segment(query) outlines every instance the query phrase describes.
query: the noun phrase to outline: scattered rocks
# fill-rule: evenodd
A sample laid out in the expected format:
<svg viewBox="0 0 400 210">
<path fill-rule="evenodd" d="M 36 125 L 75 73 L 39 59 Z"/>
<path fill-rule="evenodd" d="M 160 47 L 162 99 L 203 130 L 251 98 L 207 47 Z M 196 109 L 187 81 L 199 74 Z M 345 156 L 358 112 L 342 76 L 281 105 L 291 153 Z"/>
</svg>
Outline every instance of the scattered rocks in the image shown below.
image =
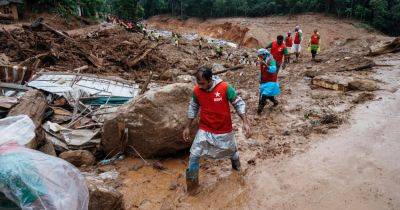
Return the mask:
<svg viewBox="0 0 400 210">
<path fill-rule="evenodd" d="M 348 89 L 348 83 L 352 81 L 352 78 L 347 77 L 343 76 L 335 75 L 321 75 L 313 78 L 312 83 L 314 85 L 315 85 L 328 89 L 340 91 L 347 91 Z"/>
<path fill-rule="evenodd" d="M 165 170 L 166 168 L 161 162 L 157 161 L 155 162 L 154 162 L 152 166 L 154 166 L 152 167 L 158 170 Z"/>
<path fill-rule="evenodd" d="M 105 184 L 103 180 L 98 179 L 94 177 L 86 177 L 86 182 L 88 187 L 89 193 L 89 210 L 99 210 L 97 209 L 107 210 L 124 209 L 123 195 L 114 188 L 110 186 Z"/>
<path fill-rule="evenodd" d="M 355 98 L 352 102 L 356 104 L 360 104 L 365 102 L 368 101 L 373 100 L 375 98 L 375 94 L 367 92 L 364 92 L 362 93 Z"/>
<path fill-rule="evenodd" d="M 326 114 L 328 115 L 324 115 L 321 119 L 320 122 L 323 124 L 340 124 L 342 120 L 335 114 Z"/>
<path fill-rule="evenodd" d="M 349 83 L 348 85 L 349 89 L 354 90 L 369 91 L 373 91 L 378 90 L 378 86 L 376 82 L 371 80 L 361 79 L 363 80 L 355 80 Z"/>
<path fill-rule="evenodd" d="M 173 181 L 172 181 L 169 187 L 169 191 L 170 189 L 172 191 L 177 189 L 178 185 L 177 181 L 175 180 Z"/>
<path fill-rule="evenodd" d="M 95 158 L 93 155 L 93 154 L 86 150 L 75 150 L 71 151 L 67 151 L 60 154 L 59 157 L 65 160 L 78 167 L 79 167 L 83 165 L 88 165 L 86 166 L 93 165 L 95 162 Z"/>
<path fill-rule="evenodd" d="M 133 165 L 131 169 L 134 171 L 138 171 L 140 169 L 144 167 L 144 163 L 143 162 L 139 162 L 139 163 Z"/>
</svg>

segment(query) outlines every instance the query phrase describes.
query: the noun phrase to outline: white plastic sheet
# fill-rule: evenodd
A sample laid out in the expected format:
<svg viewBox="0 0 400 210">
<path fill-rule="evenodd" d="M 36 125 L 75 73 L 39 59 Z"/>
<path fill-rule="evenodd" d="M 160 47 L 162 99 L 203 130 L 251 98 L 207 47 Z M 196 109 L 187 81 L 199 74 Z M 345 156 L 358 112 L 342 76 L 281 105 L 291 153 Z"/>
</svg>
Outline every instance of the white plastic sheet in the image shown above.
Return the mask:
<svg viewBox="0 0 400 210">
<path fill-rule="evenodd" d="M 12 141 L 14 141 L 23 146 L 29 144 L 35 137 L 35 126 L 32 120 L 26 115 L 18 115 L 20 116 L 15 116 L 9 117 L 2 119 L 0 119 L 0 145 Z"/>
<path fill-rule="evenodd" d="M 53 157 L 40 152 L 23 147 L 15 143 L 0 144 L 0 190 L 6 197 L 23 210 L 34 210 L 38 209 L 53 210 L 84 210 L 88 209 L 89 195 L 85 179 L 78 169 L 69 163 L 59 158 Z M 0 206 L 0 209 L 6 209 L 8 206 Z M 1 202 L 0 205 L 7 205 Z"/>
</svg>

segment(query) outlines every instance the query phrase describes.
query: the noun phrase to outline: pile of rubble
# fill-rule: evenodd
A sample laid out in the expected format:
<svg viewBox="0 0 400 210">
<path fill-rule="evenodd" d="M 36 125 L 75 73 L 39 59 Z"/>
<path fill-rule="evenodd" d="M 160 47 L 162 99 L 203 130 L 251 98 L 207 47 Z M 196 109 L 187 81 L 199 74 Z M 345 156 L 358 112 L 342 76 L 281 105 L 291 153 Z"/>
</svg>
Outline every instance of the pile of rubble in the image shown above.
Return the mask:
<svg viewBox="0 0 400 210">
<path fill-rule="evenodd" d="M 0 132 L 3 136 L 0 145 L 5 145 L 14 142 L 29 149 L 40 151 L 50 156 L 63 159 L 75 166 L 83 168 L 99 164 L 104 165 L 124 158 L 124 154 L 139 156 L 145 158 L 170 154 L 190 147 L 191 143 L 183 141 L 179 136 L 186 120 L 185 114 L 192 87 L 191 69 L 198 66 L 202 59 L 214 64 L 214 69 L 218 74 L 242 68 L 244 65 L 234 66 L 216 64 L 215 59 L 223 59 L 232 64 L 231 59 L 237 58 L 227 50 L 224 58 L 213 58 L 213 48 L 204 43 L 202 48 L 192 43 L 180 43 L 186 47 L 171 46 L 167 38 L 155 41 L 140 33 L 131 33 L 113 26 L 103 26 L 88 33 L 72 36 L 49 25 L 39 19 L 30 25 L 10 31 L 3 29 L 0 33 L 0 101 Z M 101 174 L 84 173 L 89 191 L 89 209 L 113 209 L 117 206 L 123 208 L 122 195 L 105 181 Z M 200 59 L 194 59 L 197 55 Z"/>
</svg>

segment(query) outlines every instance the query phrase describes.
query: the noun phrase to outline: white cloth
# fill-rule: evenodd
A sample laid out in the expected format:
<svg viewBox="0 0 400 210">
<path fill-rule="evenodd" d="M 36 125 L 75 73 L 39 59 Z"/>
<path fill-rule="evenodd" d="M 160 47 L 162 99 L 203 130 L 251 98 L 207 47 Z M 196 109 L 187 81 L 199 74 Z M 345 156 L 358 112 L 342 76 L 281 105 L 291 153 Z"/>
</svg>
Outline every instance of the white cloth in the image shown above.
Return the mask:
<svg viewBox="0 0 400 210">
<path fill-rule="evenodd" d="M 293 44 L 292 48 L 292 52 L 295 53 L 300 53 L 301 49 L 301 45 L 299 44 Z"/>
<path fill-rule="evenodd" d="M 205 157 L 217 159 L 224 158 L 229 157 L 227 158 L 232 158 L 237 152 L 237 144 L 233 132 L 228 133 L 224 134 L 215 134 L 199 129 L 197 133 L 194 141 L 190 149 L 191 157 L 197 157 L 195 158 Z"/>
</svg>

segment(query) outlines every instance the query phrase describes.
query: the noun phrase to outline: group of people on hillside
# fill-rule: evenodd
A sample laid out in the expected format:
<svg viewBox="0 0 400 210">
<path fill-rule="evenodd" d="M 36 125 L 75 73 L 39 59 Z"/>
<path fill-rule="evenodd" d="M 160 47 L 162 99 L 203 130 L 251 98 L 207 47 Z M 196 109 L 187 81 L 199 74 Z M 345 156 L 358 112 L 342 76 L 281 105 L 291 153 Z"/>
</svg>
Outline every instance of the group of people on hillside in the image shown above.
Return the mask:
<svg viewBox="0 0 400 210">
<path fill-rule="evenodd" d="M 272 105 L 277 107 L 278 103 L 275 97 L 280 94 L 280 87 L 278 81 L 277 81 L 280 68 L 284 69 L 286 65 L 290 63 L 290 54 L 294 53 L 296 57 L 295 62 L 298 62 L 301 50 L 301 45 L 303 36 L 302 31 L 299 26 L 296 26 L 293 39 L 291 32 L 287 32 L 286 37 L 278 35 L 276 40 L 272 42 L 264 48 L 258 49 L 258 64 L 260 68 L 260 84 L 259 91 L 260 89 L 259 103 L 257 111 L 258 114 L 261 114 L 266 104 L 267 100 L 269 100 L 274 104 Z M 320 48 L 320 35 L 316 28 L 311 36 L 309 43 L 309 50 L 312 56 L 312 61 L 315 61 L 318 52 Z"/>
<path fill-rule="evenodd" d="M 251 136 L 251 131 L 246 114 L 246 105 L 244 101 L 237 93 L 233 87 L 214 75 L 210 67 L 200 67 L 195 74 L 196 82 L 188 109 L 188 122 L 183 132 L 183 137 L 184 141 L 189 141 L 190 135 L 190 129 L 198 114 L 200 115 L 199 128 L 191 147 L 188 167 L 186 171 L 186 181 L 188 194 L 198 194 L 199 184 L 200 157 L 219 158 L 230 158 L 233 170 L 240 171 L 241 167 L 237 145 L 233 130 L 231 117 L 230 104 L 233 106 L 243 122 L 243 131 L 246 137 Z M 290 56 L 289 47 L 296 56 L 295 62 L 298 62 L 301 49 L 302 33 L 299 26 L 296 26 L 293 39 L 289 31 L 285 37 L 279 35 L 277 39 L 264 48 L 258 50 L 258 64 L 260 68 L 260 95 L 257 113 L 260 115 L 268 99 L 274 106 L 278 106 L 278 102 L 275 97 L 280 94 L 280 88 L 277 79 L 280 68 L 284 68 L 290 61 Z M 313 61 L 318 52 L 320 41 L 320 36 L 316 29 L 311 37 L 309 46 Z"/>
</svg>

